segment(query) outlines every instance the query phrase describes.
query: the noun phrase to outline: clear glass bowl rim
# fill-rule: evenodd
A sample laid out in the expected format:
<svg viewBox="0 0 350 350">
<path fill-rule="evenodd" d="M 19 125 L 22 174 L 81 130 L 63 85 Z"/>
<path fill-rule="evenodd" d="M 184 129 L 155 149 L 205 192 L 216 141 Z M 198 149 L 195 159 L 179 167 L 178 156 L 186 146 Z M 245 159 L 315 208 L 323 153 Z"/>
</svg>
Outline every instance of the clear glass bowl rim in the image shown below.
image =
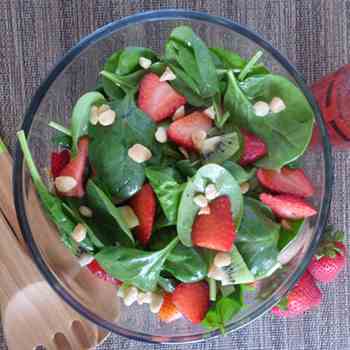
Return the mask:
<svg viewBox="0 0 350 350">
<path fill-rule="evenodd" d="M 223 17 L 213 16 L 202 12 L 183 10 L 168 9 L 140 13 L 125 17 L 107 24 L 82 39 L 63 56 L 39 87 L 32 99 L 30 104 L 25 113 L 22 128 L 27 136 L 35 114 L 41 102 L 51 85 L 69 63 L 90 45 L 127 26 L 153 21 L 166 20 L 199 20 L 211 24 L 220 25 L 245 37 L 254 42 L 272 55 L 293 78 L 307 99 L 314 112 L 322 140 L 322 151 L 325 163 L 325 195 L 320 207 L 320 214 L 314 238 L 305 256 L 295 272 L 285 284 L 285 292 L 289 291 L 304 272 L 318 245 L 327 222 L 332 194 L 333 172 L 331 153 L 331 148 L 325 126 L 318 106 L 312 94 L 301 75 L 287 59 L 276 49 L 258 34 L 239 24 Z M 18 220 L 26 243 L 30 250 L 33 259 L 41 273 L 51 286 L 62 298 L 66 302 L 79 313 L 99 326 L 107 330 L 134 340 L 153 343 L 174 344 L 192 343 L 220 335 L 220 331 L 212 331 L 204 335 L 176 336 L 167 338 L 165 342 L 163 336 L 153 336 L 120 327 L 99 317 L 86 308 L 65 289 L 51 271 L 40 254 L 39 248 L 33 238 L 25 209 L 23 178 L 23 156 L 17 141 L 13 171 L 13 191 Z M 238 329 L 257 319 L 277 303 L 281 295 L 266 300 L 251 314 L 247 316 L 237 324 L 233 323 L 226 326 L 226 332 L 230 332 Z"/>
</svg>

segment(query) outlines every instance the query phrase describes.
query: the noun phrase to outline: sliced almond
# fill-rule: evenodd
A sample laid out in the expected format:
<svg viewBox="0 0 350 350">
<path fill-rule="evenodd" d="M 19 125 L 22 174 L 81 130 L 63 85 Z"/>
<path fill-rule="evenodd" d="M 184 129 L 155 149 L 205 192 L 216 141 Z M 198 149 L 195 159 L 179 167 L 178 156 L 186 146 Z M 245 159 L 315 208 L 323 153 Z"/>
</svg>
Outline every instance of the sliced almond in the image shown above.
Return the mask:
<svg viewBox="0 0 350 350">
<path fill-rule="evenodd" d="M 208 201 L 206 197 L 202 194 L 199 194 L 197 195 L 193 198 L 194 203 L 199 207 L 202 208 L 204 208 L 208 206 Z"/>
<path fill-rule="evenodd" d="M 93 214 L 92 210 L 88 207 L 83 205 L 79 207 L 79 211 L 81 215 L 88 218 L 92 218 Z"/>
<path fill-rule="evenodd" d="M 139 60 L 139 64 L 142 68 L 147 69 L 152 65 L 152 61 L 149 59 L 145 57 L 140 57 Z"/>
<path fill-rule="evenodd" d="M 215 110 L 213 105 L 209 107 L 202 112 L 207 115 L 210 119 L 215 120 Z"/>
<path fill-rule="evenodd" d="M 217 190 L 216 186 L 213 184 L 208 184 L 205 189 L 205 195 L 208 201 L 210 201 L 218 197 L 219 196 L 219 192 Z"/>
<path fill-rule="evenodd" d="M 150 311 L 153 313 L 157 313 L 159 312 L 162 305 L 164 299 L 162 295 L 157 293 L 152 293 L 152 295 L 150 305 Z"/>
<path fill-rule="evenodd" d="M 139 225 L 139 221 L 138 218 L 133 210 L 130 206 L 124 205 L 126 206 L 119 207 L 121 214 L 127 225 L 130 229 L 135 227 Z"/>
<path fill-rule="evenodd" d="M 172 117 L 173 121 L 174 120 L 181 118 L 185 115 L 185 108 L 184 106 L 180 106 L 175 112 Z"/>
<path fill-rule="evenodd" d="M 248 192 L 250 188 L 250 186 L 248 182 L 245 182 L 241 184 L 240 187 L 241 193 L 244 194 Z"/>
<path fill-rule="evenodd" d="M 155 133 L 155 139 L 160 143 L 166 143 L 167 141 L 167 132 L 165 127 L 158 127 Z"/>
<path fill-rule="evenodd" d="M 94 256 L 87 254 L 82 254 L 79 258 L 79 260 L 78 260 L 81 267 L 84 267 L 88 265 L 94 260 Z"/>
<path fill-rule="evenodd" d="M 150 150 L 146 147 L 141 144 L 134 144 L 128 151 L 128 156 L 133 160 L 138 163 L 142 163 L 149 160 L 152 156 L 152 154 Z"/>
<path fill-rule="evenodd" d="M 205 207 L 200 209 L 198 213 L 198 215 L 209 215 L 211 212 L 210 207 L 208 206 Z"/>
<path fill-rule="evenodd" d="M 103 105 L 99 106 L 98 110 L 98 114 L 100 114 L 108 110 L 110 110 L 110 106 L 106 104 L 101 104 Z"/>
<path fill-rule="evenodd" d="M 97 106 L 93 105 L 91 108 L 90 113 L 90 123 L 93 125 L 97 125 L 98 121 L 99 113 L 99 108 Z"/>
<path fill-rule="evenodd" d="M 196 131 L 192 132 L 191 136 L 194 147 L 198 150 L 201 150 L 203 146 L 203 143 L 207 136 L 207 133 L 203 130 L 194 130 Z"/>
<path fill-rule="evenodd" d="M 181 147 L 179 147 L 179 151 L 183 154 L 186 159 L 189 159 L 189 154 L 185 148 Z"/>
<path fill-rule="evenodd" d="M 139 292 L 138 295 L 137 301 L 139 305 L 146 304 L 150 304 L 152 299 L 152 293 L 150 292 Z"/>
<path fill-rule="evenodd" d="M 232 260 L 231 255 L 232 254 L 222 252 L 218 252 L 220 253 L 217 253 L 214 259 L 214 265 L 220 268 L 223 267 L 229 266 L 230 265 Z"/>
<path fill-rule="evenodd" d="M 87 233 L 87 229 L 86 228 L 83 224 L 79 223 L 80 224 L 77 224 L 73 231 L 71 235 L 74 240 L 78 243 L 82 242 L 86 237 Z"/>
<path fill-rule="evenodd" d="M 116 112 L 110 109 L 106 111 L 105 111 L 99 115 L 98 120 L 100 124 L 104 126 L 108 126 L 112 125 L 115 121 L 116 117 Z"/>
<path fill-rule="evenodd" d="M 176 76 L 170 68 L 170 67 L 167 66 L 165 70 L 161 76 L 159 80 L 162 82 L 167 81 L 171 81 L 176 79 Z"/>
<path fill-rule="evenodd" d="M 55 186 L 58 191 L 62 193 L 66 193 L 72 190 L 77 186 L 78 182 L 73 177 L 69 176 L 60 176 L 55 179 Z"/>
<path fill-rule="evenodd" d="M 284 102 L 281 98 L 277 97 L 274 97 L 271 101 L 269 106 L 272 112 L 274 113 L 278 113 L 286 109 L 286 106 Z"/>
<path fill-rule="evenodd" d="M 253 106 L 254 111 L 255 115 L 262 117 L 263 117 L 269 114 L 270 110 L 270 105 L 263 101 L 257 101 Z"/>
<path fill-rule="evenodd" d="M 137 299 L 138 295 L 138 291 L 136 287 L 132 286 L 128 288 L 127 288 L 124 293 L 124 304 L 127 306 L 129 306 L 133 304 Z"/>
</svg>

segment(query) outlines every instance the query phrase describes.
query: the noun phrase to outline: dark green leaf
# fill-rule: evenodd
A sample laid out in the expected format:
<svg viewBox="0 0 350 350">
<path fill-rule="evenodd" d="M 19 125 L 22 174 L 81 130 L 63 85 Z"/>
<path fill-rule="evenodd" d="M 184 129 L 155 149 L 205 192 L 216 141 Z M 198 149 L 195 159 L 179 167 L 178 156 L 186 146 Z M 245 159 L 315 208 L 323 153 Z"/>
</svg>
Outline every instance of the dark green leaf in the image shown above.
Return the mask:
<svg viewBox="0 0 350 350">
<path fill-rule="evenodd" d="M 202 163 L 198 160 L 193 161 L 189 159 L 183 159 L 178 161 L 177 161 L 175 166 L 181 173 L 183 175 L 187 177 L 191 177 L 195 175 L 196 172 L 199 168 L 201 164 Z"/>
<path fill-rule="evenodd" d="M 280 226 L 269 217 L 269 212 L 259 201 L 246 197 L 244 201 L 244 212 L 241 225 L 238 231 L 235 243 L 246 264 L 252 273 L 256 278 L 263 278 L 279 266 L 277 261 L 278 251 L 277 246 L 279 235 Z"/>
<path fill-rule="evenodd" d="M 163 290 L 164 290 L 169 293 L 173 293 L 175 289 L 175 284 L 171 279 L 160 276 L 159 275 L 158 284 Z"/>
<path fill-rule="evenodd" d="M 107 272 L 113 277 L 133 285 L 144 291 L 153 291 L 156 289 L 159 279 L 160 273 L 168 256 L 178 243 L 178 239 L 176 238 L 162 250 L 154 252 L 148 252 L 132 248 L 118 247 L 107 247 L 101 250 L 95 257 L 96 259 Z"/>
<path fill-rule="evenodd" d="M 293 221 L 288 221 L 290 228 L 291 229 L 287 229 L 282 226 L 281 227 L 278 244 L 278 250 L 280 251 L 287 246 L 290 242 L 294 240 L 303 229 L 304 225 L 304 219 Z"/>
<path fill-rule="evenodd" d="M 228 160 L 226 160 L 222 165 L 225 169 L 229 171 L 231 175 L 235 178 L 238 183 L 241 184 L 250 180 L 254 176 L 256 172 L 256 168 L 252 168 L 249 170 L 247 170 L 242 167 L 236 163 Z"/>
</svg>

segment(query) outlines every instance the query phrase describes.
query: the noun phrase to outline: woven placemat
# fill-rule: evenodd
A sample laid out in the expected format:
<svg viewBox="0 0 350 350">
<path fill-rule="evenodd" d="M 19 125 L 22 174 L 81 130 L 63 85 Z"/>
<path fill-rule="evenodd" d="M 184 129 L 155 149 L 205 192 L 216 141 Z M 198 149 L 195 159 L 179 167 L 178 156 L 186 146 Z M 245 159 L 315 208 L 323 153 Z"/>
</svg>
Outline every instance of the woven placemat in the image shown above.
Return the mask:
<svg viewBox="0 0 350 350">
<path fill-rule="evenodd" d="M 292 61 L 304 75 L 308 83 L 312 83 L 323 75 L 334 70 L 349 61 L 350 53 L 350 1 L 334 0 L 229 0 L 221 1 L 207 0 L 197 1 L 153 0 L 124 0 L 74 1 L 64 0 L 0 0 L 0 133 L 13 150 L 15 139 L 14 134 L 21 122 L 24 109 L 40 82 L 58 59 L 74 44 L 82 37 L 110 21 L 141 11 L 164 8 L 181 8 L 198 10 L 226 17 L 246 25 L 260 33 Z M 230 349 L 269 350 L 275 349 L 310 350 L 314 349 L 335 350 L 350 349 L 350 316 L 349 271 L 348 267 L 336 282 L 323 289 L 324 301 L 320 309 L 295 320 L 279 320 L 267 314 L 252 324 L 233 334 L 203 343 L 183 346 L 169 346 L 147 345 L 116 336 L 110 336 L 98 350 L 117 349 L 201 349 L 205 350 L 214 349 L 226 350 Z M 350 153 L 335 153 L 335 193 L 330 220 L 340 228 L 349 231 L 350 222 L 349 218 L 350 180 L 346 171 L 350 168 Z M 0 350 L 6 349 L 5 341 L 0 331 Z"/>
</svg>

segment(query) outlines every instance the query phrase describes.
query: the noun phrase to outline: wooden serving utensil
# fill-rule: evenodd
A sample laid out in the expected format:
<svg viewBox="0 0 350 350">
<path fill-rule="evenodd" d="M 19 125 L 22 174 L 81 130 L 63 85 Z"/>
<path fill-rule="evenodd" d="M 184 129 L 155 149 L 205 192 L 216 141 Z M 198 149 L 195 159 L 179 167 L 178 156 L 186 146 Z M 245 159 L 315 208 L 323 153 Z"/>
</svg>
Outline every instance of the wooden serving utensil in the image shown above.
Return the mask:
<svg viewBox="0 0 350 350">
<path fill-rule="evenodd" d="M 34 337 L 30 345 L 34 344 L 39 345 L 35 340 L 41 333 L 48 349 L 54 349 L 52 341 L 48 348 L 49 336 L 59 343 L 58 349 L 65 349 L 62 344 L 69 342 L 74 345 L 72 349 L 81 349 L 86 348 L 87 344 L 95 346 L 109 334 L 103 330 L 99 330 L 95 325 L 83 319 L 73 310 L 63 302 L 40 275 L 29 256 L 14 236 L 23 242 L 22 235 L 16 218 L 12 192 L 12 179 L 11 174 L 12 160 L 5 146 L 0 139 L 0 165 L 2 169 L 0 173 L 0 213 L 3 214 L 0 221 L 0 235 L 4 231 L 3 239 L 0 249 L 1 260 L 6 268 L 1 270 L 2 281 L 9 281 L 10 287 L 6 284 L 2 283 L 0 287 L 0 294 L 1 308 L 5 334 L 9 344 L 14 341 L 27 331 Z M 111 321 L 116 320 L 119 314 L 119 306 L 116 294 L 115 287 L 100 280 L 92 274 L 85 268 L 81 268 L 76 258 L 65 248 L 60 240 L 56 229 L 44 214 L 33 187 L 31 187 L 28 194 L 27 200 L 30 204 L 27 209 L 30 217 L 35 219 L 31 221 L 31 229 L 35 239 L 39 239 L 43 257 L 54 272 L 65 284 L 67 288 L 91 310 Z M 29 304 L 35 308 L 27 315 L 21 315 L 21 309 L 29 310 Z M 35 319 L 36 325 L 28 318 L 30 313 L 37 315 Z M 30 347 L 17 346 L 12 349 L 25 349 Z M 15 321 L 19 319 L 27 321 L 19 323 Z M 21 269 L 26 273 L 20 271 L 22 264 L 26 267 Z M 81 338 L 82 333 L 89 335 Z M 36 331 L 30 331 L 35 326 Z M 75 347 L 79 341 L 79 347 Z M 65 337 L 67 331 L 69 336 Z M 72 335 L 76 335 L 75 339 Z"/>
</svg>

